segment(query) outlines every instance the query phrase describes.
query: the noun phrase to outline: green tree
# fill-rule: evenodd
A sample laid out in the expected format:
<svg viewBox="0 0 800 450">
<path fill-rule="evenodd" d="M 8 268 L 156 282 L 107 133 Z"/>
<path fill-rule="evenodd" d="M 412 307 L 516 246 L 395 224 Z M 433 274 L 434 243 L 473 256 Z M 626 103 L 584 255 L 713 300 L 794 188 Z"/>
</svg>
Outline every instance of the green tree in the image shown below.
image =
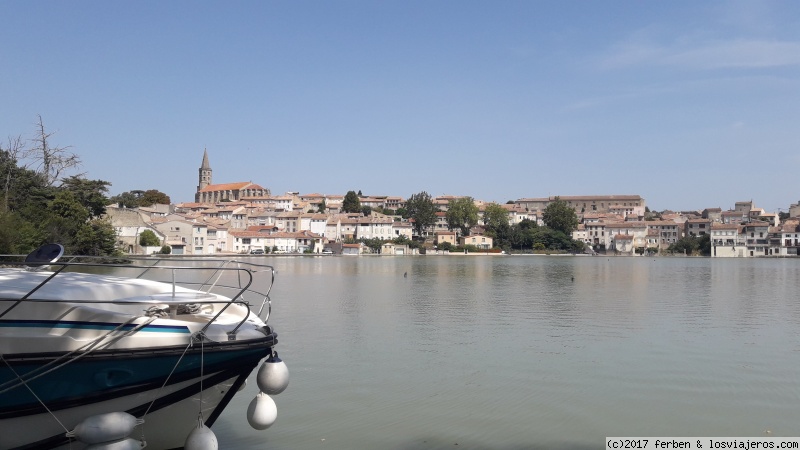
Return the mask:
<svg viewBox="0 0 800 450">
<path fill-rule="evenodd" d="M 99 217 L 106 213 L 106 205 L 110 202 L 106 194 L 111 183 L 101 180 L 89 180 L 76 176 L 72 176 L 63 180 L 61 187 L 72 193 L 78 202 L 88 209 L 91 218 Z"/>
<path fill-rule="evenodd" d="M 705 234 L 700 236 L 698 240 L 699 248 L 701 255 L 707 256 L 711 256 L 711 243 L 709 234 Z"/>
<path fill-rule="evenodd" d="M 162 204 L 169 205 L 171 201 L 170 197 L 166 194 L 160 191 L 154 189 L 150 189 L 145 191 L 144 192 L 139 200 L 139 206 L 144 207 L 150 206 L 156 204 Z"/>
<path fill-rule="evenodd" d="M 347 192 L 343 200 L 342 205 L 342 211 L 346 213 L 356 213 L 361 212 L 361 207 L 360 200 L 356 192 L 351 190 Z"/>
<path fill-rule="evenodd" d="M 438 244 L 438 249 L 441 250 L 445 251 L 449 251 L 453 249 L 453 244 L 452 244 L 449 242 L 445 241 Z"/>
<path fill-rule="evenodd" d="M 380 253 L 383 244 L 383 240 L 376 238 L 373 238 L 369 239 L 361 239 L 360 241 L 363 243 L 368 247 L 375 253 Z"/>
<path fill-rule="evenodd" d="M 672 244 L 668 247 L 668 251 L 675 253 L 683 253 L 687 255 L 691 255 L 699 251 L 700 247 L 699 241 L 696 237 L 692 236 L 685 236 L 676 242 Z"/>
<path fill-rule="evenodd" d="M 48 243 L 60 243 L 64 245 L 66 253 L 76 254 L 72 241 L 78 238 L 78 233 L 90 218 L 90 214 L 89 210 L 79 203 L 72 192 L 68 191 L 59 191 L 53 200 L 48 203 L 48 213 L 42 223 L 41 244 Z M 80 237 L 85 238 L 86 232 Z"/>
<path fill-rule="evenodd" d="M 483 223 L 486 227 L 487 233 L 496 238 L 502 234 L 507 233 L 509 228 L 508 217 L 508 211 L 504 208 L 496 203 L 489 203 L 483 211 Z"/>
<path fill-rule="evenodd" d="M 556 196 L 556 199 L 547 206 L 543 212 L 542 219 L 546 226 L 554 230 L 560 231 L 566 235 L 570 235 L 577 227 L 579 223 L 575 211 L 569 207 L 567 203 Z"/>
<path fill-rule="evenodd" d="M 370 206 L 362 206 L 361 209 L 362 214 L 366 217 L 371 215 L 372 209 Z"/>
<path fill-rule="evenodd" d="M 477 224 L 479 210 L 472 197 L 465 197 L 451 201 L 446 214 L 447 223 L 450 230 L 459 229 L 462 236 L 468 236 L 471 228 Z"/>
<path fill-rule="evenodd" d="M 327 209 L 326 200 L 323 198 L 321 202 L 318 207 L 318 212 L 321 213 L 325 213 L 326 209 Z"/>
<path fill-rule="evenodd" d="M 109 221 L 105 219 L 93 219 L 80 227 L 74 239 L 65 246 L 65 251 L 74 254 L 94 256 L 104 256 L 118 254 L 115 246 L 116 238 L 116 234 L 113 227 Z"/>
<path fill-rule="evenodd" d="M 109 203 L 117 204 L 121 208 L 135 208 L 139 206 L 139 199 L 132 191 L 127 191 L 120 194 L 113 196 L 109 199 Z"/>
<path fill-rule="evenodd" d="M 405 207 L 407 215 L 406 218 L 413 219 L 413 226 L 418 236 L 422 236 L 424 231 L 436 224 L 436 215 L 437 209 L 431 197 L 425 190 L 421 192 L 411 195 L 407 201 Z"/>
<path fill-rule="evenodd" d="M 146 229 L 140 233 L 139 238 L 139 245 L 148 247 L 159 246 L 161 245 L 160 239 L 157 236 L 152 230 Z"/>
</svg>

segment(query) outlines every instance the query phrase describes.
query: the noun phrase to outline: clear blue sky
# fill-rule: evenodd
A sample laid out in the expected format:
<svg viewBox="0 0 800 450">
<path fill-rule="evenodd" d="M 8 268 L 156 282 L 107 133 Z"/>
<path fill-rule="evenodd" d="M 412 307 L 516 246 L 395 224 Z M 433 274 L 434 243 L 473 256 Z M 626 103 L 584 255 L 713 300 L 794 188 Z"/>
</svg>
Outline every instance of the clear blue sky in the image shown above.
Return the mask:
<svg viewBox="0 0 800 450">
<path fill-rule="evenodd" d="M 208 149 L 215 183 L 252 181 L 278 192 L 340 194 L 359 189 L 365 194 L 409 196 L 424 189 L 433 195 L 468 195 L 491 202 L 552 195 L 640 194 L 652 209 L 732 208 L 736 201 L 751 200 L 772 213 L 800 199 L 800 2 L 794 1 L 312 1 L 4 1 L 0 2 L 0 136 L 31 136 L 39 113 L 58 147 L 68 145 L 82 158 L 87 178 L 111 181 L 111 195 L 134 189 L 161 189 L 175 202 L 192 201 L 204 147 Z"/>
</svg>

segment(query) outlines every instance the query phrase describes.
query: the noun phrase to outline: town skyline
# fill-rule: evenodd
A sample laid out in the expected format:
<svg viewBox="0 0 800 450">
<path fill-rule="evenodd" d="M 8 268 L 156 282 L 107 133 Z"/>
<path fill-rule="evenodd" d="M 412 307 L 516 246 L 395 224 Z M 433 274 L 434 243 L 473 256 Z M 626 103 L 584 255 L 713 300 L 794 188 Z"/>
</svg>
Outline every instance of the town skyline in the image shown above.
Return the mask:
<svg viewBox="0 0 800 450">
<path fill-rule="evenodd" d="M 138 189 L 158 189 L 178 201 L 191 200 L 198 154 L 208 148 L 220 180 L 252 180 L 276 192 L 344 193 L 350 190 L 405 197 L 423 190 L 435 195 L 465 195 L 499 203 L 530 196 L 638 193 L 655 209 L 729 208 L 736 202 L 750 199 L 771 212 L 800 200 L 790 185 L 800 164 L 800 128 L 800 3 L 787 1 L 725 1 L 616 4 L 612 2 L 425 2 L 379 3 L 360 0 L 337 3 L 236 2 L 136 2 L 117 4 L 93 1 L 79 5 L 47 0 L 36 2 L 1 2 L 0 16 L 12 18 L 0 31 L 0 58 L 10 63 L 0 75 L 2 137 L 31 134 L 39 114 L 57 146 L 68 146 L 81 156 L 86 177 L 111 181 L 110 195 Z"/>
<path fill-rule="evenodd" d="M 213 180 L 213 169 L 207 149 L 204 149 L 201 163 L 199 164 L 196 191 L 191 201 L 172 201 L 173 204 L 183 204 L 195 202 L 204 203 L 218 203 L 211 200 L 210 192 L 201 197 L 201 192 L 223 185 L 227 189 L 231 188 L 252 190 L 254 196 L 262 196 L 266 193 L 273 198 L 320 196 L 326 199 L 334 198 L 340 200 L 349 192 L 355 192 L 364 197 L 396 197 L 405 201 L 408 197 L 421 191 L 414 192 L 406 196 L 393 193 L 365 193 L 359 189 L 349 189 L 345 192 L 339 193 L 327 193 L 312 191 L 299 191 L 271 192 L 268 186 L 264 186 L 253 180 L 225 180 L 220 183 Z M 557 197 L 564 199 L 594 197 L 639 197 L 651 211 L 695 211 L 700 212 L 706 209 L 718 208 L 722 211 L 734 209 L 736 204 L 744 202 L 750 202 L 766 212 L 774 213 L 787 212 L 793 207 L 800 205 L 800 201 L 786 205 L 773 210 L 761 207 L 754 199 L 742 199 L 734 201 L 730 207 L 707 205 L 701 208 L 675 208 L 653 209 L 647 202 L 646 197 L 633 193 L 588 193 L 573 195 L 526 196 L 504 201 L 486 200 L 482 198 L 465 195 L 448 193 L 439 195 L 428 192 L 433 198 L 462 197 L 472 197 L 476 202 L 505 204 L 510 203 L 527 203 L 526 200 L 553 199 Z"/>
</svg>

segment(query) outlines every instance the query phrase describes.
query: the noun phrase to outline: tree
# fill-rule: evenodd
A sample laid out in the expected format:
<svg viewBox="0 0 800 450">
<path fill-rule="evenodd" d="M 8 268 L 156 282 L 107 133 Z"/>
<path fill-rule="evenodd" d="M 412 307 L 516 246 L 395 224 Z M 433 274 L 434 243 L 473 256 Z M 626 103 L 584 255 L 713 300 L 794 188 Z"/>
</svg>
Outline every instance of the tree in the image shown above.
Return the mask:
<svg viewBox="0 0 800 450">
<path fill-rule="evenodd" d="M 318 212 L 321 213 L 325 213 L 326 209 L 327 209 L 326 200 L 323 198 L 321 202 L 318 207 Z"/>
<path fill-rule="evenodd" d="M 25 150 L 23 140 L 21 136 L 13 137 L 9 136 L 7 148 L 3 149 L 2 144 L 0 144 L 0 176 L 2 180 L 3 203 L 1 211 L 7 211 L 9 208 L 9 198 L 12 187 L 20 170 L 18 166 L 19 158 L 24 154 Z"/>
<path fill-rule="evenodd" d="M 146 247 L 152 247 L 161 245 L 160 239 L 157 236 L 152 230 L 146 229 L 140 233 L 139 238 L 139 245 Z"/>
<path fill-rule="evenodd" d="M 362 214 L 366 217 L 371 215 L 372 209 L 370 206 L 362 206 L 361 209 Z"/>
<path fill-rule="evenodd" d="M 405 206 L 407 217 L 414 220 L 413 226 L 418 236 L 422 236 L 424 231 L 428 228 L 436 224 L 436 215 L 437 209 L 431 197 L 425 190 L 409 197 Z"/>
<path fill-rule="evenodd" d="M 698 239 L 693 236 L 689 235 L 690 236 L 685 236 L 669 246 L 668 251 L 675 253 L 683 253 L 687 255 L 691 255 L 700 249 L 700 244 L 698 241 Z"/>
<path fill-rule="evenodd" d="M 29 148 L 26 156 L 34 161 L 36 171 L 43 176 L 47 186 L 53 186 L 57 180 L 59 180 L 63 172 L 80 166 L 81 162 L 80 158 L 75 154 L 69 151 L 70 146 L 64 147 L 58 147 L 51 145 L 51 137 L 55 134 L 46 132 L 41 115 L 39 115 L 36 125 L 36 136 L 32 139 L 33 147 Z"/>
<path fill-rule="evenodd" d="M 351 190 L 347 192 L 343 200 L 342 205 L 342 211 L 346 213 L 356 213 L 361 212 L 361 207 L 360 200 L 356 192 Z"/>
<path fill-rule="evenodd" d="M 478 220 L 478 207 L 476 206 L 472 197 L 465 197 L 451 201 L 446 215 L 449 230 L 459 229 L 462 236 L 468 236 L 470 228 L 476 225 Z"/>
<path fill-rule="evenodd" d="M 75 197 L 77 201 L 87 208 L 90 214 L 90 218 L 99 217 L 106 213 L 106 206 L 110 201 L 105 195 L 111 183 L 101 180 L 89 180 L 76 176 L 72 176 L 64 180 L 61 187 L 71 192 Z"/>
<path fill-rule="evenodd" d="M 491 236 L 494 240 L 495 247 L 505 248 L 509 247 L 509 237 L 511 230 L 508 217 L 508 211 L 500 205 L 496 203 L 491 203 L 485 206 L 483 221 L 487 231 L 487 235 Z"/>
<path fill-rule="evenodd" d="M 171 201 L 170 197 L 164 193 L 154 189 L 151 189 L 144 192 L 139 200 L 139 207 L 145 207 L 150 206 L 156 204 L 160 204 L 169 205 Z"/>
<path fill-rule="evenodd" d="M 560 231 L 566 235 L 570 235 L 577 227 L 579 222 L 575 211 L 569 207 L 567 203 L 556 196 L 555 200 L 546 207 L 543 212 L 542 218 L 546 226 L 554 230 Z"/>
<path fill-rule="evenodd" d="M 94 256 L 114 255 L 118 253 L 115 246 L 116 238 L 116 233 L 109 220 L 103 219 L 94 219 L 81 226 L 73 240 L 67 245 L 65 245 L 65 251 L 75 254 Z"/>
<path fill-rule="evenodd" d="M 496 203 L 490 203 L 485 206 L 483 220 L 484 224 L 488 230 L 495 232 L 509 225 L 508 211 L 500 205 Z"/>
<path fill-rule="evenodd" d="M 121 208 L 135 208 L 139 206 L 139 199 L 133 192 L 127 191 L 120 194 L 113 196 L 109 199 L 109 202 L 117 204 Z"/>
</svg>

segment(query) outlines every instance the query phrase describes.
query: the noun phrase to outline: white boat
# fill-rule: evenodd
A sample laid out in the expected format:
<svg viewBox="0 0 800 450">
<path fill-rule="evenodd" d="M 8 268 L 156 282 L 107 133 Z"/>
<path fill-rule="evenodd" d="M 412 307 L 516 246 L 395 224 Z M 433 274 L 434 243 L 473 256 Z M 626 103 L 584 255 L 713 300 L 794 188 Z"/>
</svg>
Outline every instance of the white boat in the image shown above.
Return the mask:
<svg viewBox="0 0 800 450">
<path fill-rule="evenodd" d="M 271 305 L 269 295 L 276 272 L 269 266 L 214 259 L 140 259 L 121 263 L 93 262 L 80 258 L 62 257 L 63 247 L 52 243 L 25 257 L 3 257 L 0 263 L 0 449 L 111 448 L 123 441 L 135 439 L 139 448 L 171 449 L 184 447 L 188 435 L 204 425 L 210 428 L 251 373 L 266 358 L 262 369 L 278 368 L 277 384 L 260 390 L 273 394 L 281 392 L 288 382 L 288 373 L 276 353 L 277 335 L 268 322 Z M 121 434 L 100 427 L 99 435 L 85 437 L 94 420 L 108 421 L 123 413 L 137 421 Z M 253 427 L 267 428 L 277 411 L 247 411 Z M 259 387 L 263 378 L 276 377 L 259 372 Z"/>
</svg>

